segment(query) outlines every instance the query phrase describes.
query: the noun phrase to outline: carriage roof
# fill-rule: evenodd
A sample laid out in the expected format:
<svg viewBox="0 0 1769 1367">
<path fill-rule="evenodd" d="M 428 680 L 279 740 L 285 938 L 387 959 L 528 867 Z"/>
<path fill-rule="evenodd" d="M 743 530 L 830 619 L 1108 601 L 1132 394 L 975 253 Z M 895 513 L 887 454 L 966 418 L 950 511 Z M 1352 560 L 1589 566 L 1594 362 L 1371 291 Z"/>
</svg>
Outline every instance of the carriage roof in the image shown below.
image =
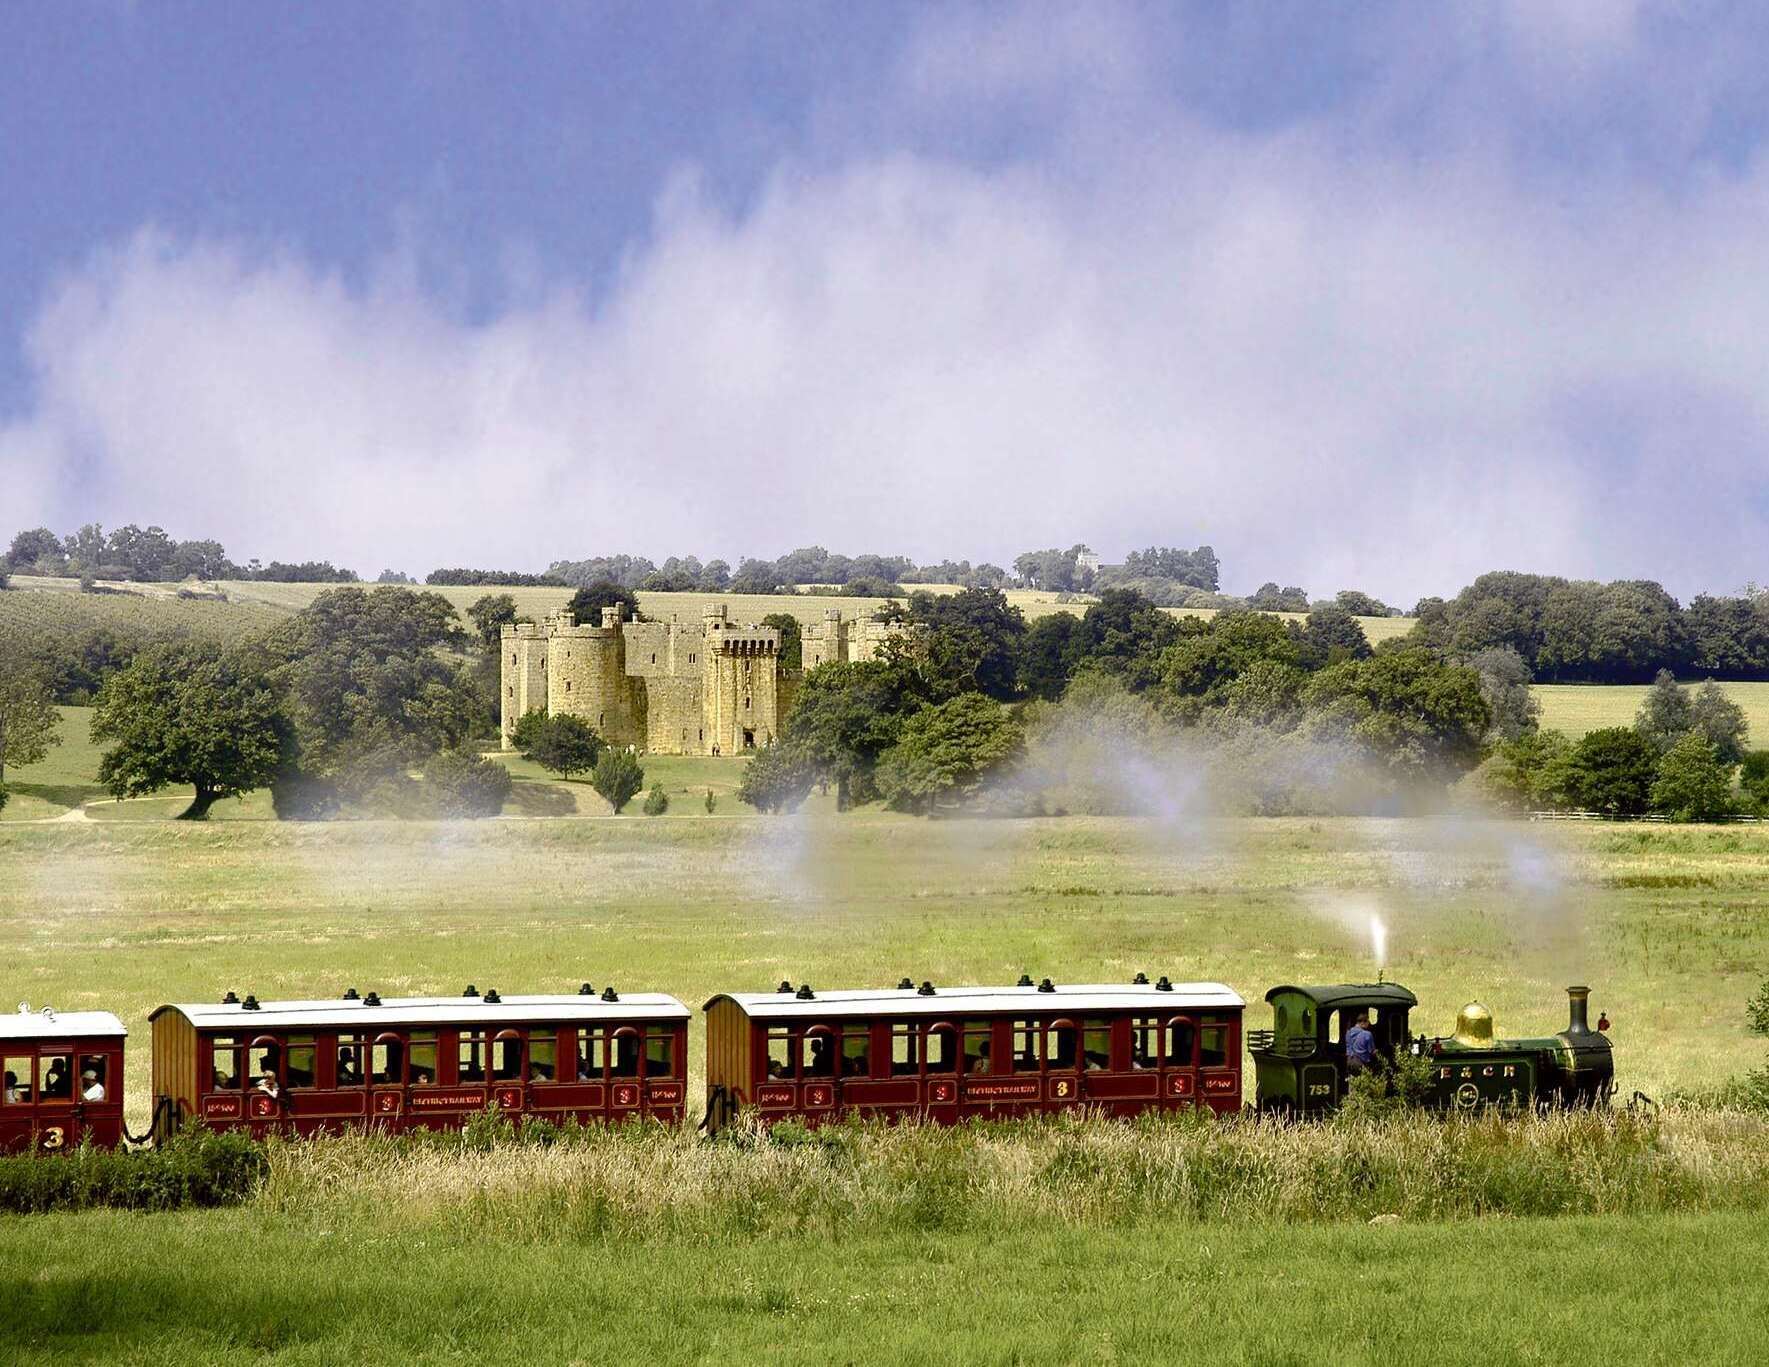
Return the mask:
<svg viewBox="0 0 1769 1367">
<path fill-rule="evenodd" d="M 117 1016 L 106 1011 L 82 1011 L 62 1012 L 44 1008 L 36 1012 L 21 1011 L 0 1016 L 0 1040 L 32 1040 L 80 1037 L 126 1037 L 127 1031 Z"/>
<path fill-rule="evenodd" d="M 659 993 L 622 993 L 614 1002 L 589 994 L 507 995 L 494 1002 L 479 996 L 387 998 L 374 1005 L 358 999 L 262 1002 L 250 1009 L 243 1003 L 167 1004 L 152 1012 L 151 1021 L 170 1011 L 181 1014 L 199 1029 L 249 1031 L 272 1029 L 370 1030 L 387 1026 L 517 1025 L 534 1023 L 609 1022 L 689 1019 L 689 1009 L 673 996 Z"/>
<path fill-rule="evenodd" d="M 1057 985 L 1049 992 L 1034 986 L 970 986 L 938 988 L 929 996 L 916 989 L 870 989 L 818 991 L 808 1000 L 792 992 L 718 994 L 704 1005 L 708 1011 L 719 1001 L 731 1001 L 752 1018 L 825 1020 L 834 1018 L 913 1017 L 952 1017 L 975 1013 L 997 1014 L 1026 1011 L 1080 1013 L 1122 1010 L 1158 1011 L 1243 1008 L 1245 1002 L 1235 991 L 1219 983 L 1173 983 L 1169 989 L 1150 984 Z"/>
<path fill-rule="evenodd" d="M 1416 1006 L 1419 1002 L 1411 991 L 1396 983 L 1377 983 L 1373 984 L 1285 985 L 1272 987 L 1264 996 L 1269 1003 L 1284 993 L 1298 993 L 1312 1000 L 1316 1005 L 1330 1010 L 1346 1006 Z"/>
</svg>

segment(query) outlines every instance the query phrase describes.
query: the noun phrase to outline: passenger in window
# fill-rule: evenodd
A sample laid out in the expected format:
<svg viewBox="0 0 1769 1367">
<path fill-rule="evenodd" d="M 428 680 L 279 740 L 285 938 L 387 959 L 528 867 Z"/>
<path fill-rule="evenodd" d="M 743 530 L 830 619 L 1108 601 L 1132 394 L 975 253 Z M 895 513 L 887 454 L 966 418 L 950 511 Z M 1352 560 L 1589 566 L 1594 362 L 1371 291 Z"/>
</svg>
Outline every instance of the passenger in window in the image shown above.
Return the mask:
<svg viewBox="0 0 1769 1367">
<path fill-rule="evenodd" d="M 616 1077 L 629 1078 L 637 1076 L 640 1050 L 638 1038 L 631 1036 L 621 1036 L 616 1039 L 612 1073 Z"/>
<path fill-rule="evenodd" d="M 424 1068 L 415 1068 L 412 1075 L 412 1086 L 425 1086 L 434 1084 L 434 1076 L 430 1069 Z"/>
<path fill-rule="evenodd" d="M 82 1100 L 88 1102 L 101 1102 L 105 1100 L 106 1090 L 99 1078 L 97 1070 L 89 1066 L 83 1070 L 81 1075 L 82 1087 Z"/>
<path fill-rule="evenodd" d="M 360 1071 L 353 1052 L 340 1053 L 337 1072 L 337 1086 L 341 1088 L 358 1086 L 362 1081 Z"/>
<path fill-rule="evenodd" d="M 276 1077 L 271 1073 L 264 1073 L 259 1078 L 255 1090 L 256 1094 L 268 1097 L 280 1103 L 281 1097 L 281 1090 Z"/>
<path fill-rule="evenodd" d="M 971 1062 L 969 1071 L 974 1074 L 987 1074 L 990 1070 L 990 1041 L 986 1039 L 978 1043 L 976 1052 Z"/>
<path fill-rule="evenodd" d="M 51 1062 L 43 1080 L 42 1094 L 45 1099 L 60 1098 L 68 1098 L 71 1094 L 71 1084 L 66 1061 L 57 1056 Z"/>
<path fill-rule="evenodd" d="M 19 1104 L 22 1099 L 17 1083 L 16 1073 L 9 1070 L 4 1073 L 4 1103 L 9 1104 Z"/>
<path fill-rule="evenodd" d="M 810 1042 L 810 1057 L 806 1071 L 809 1076 L 826 1077 L 834 1076 L 834 1053 L 829 1036 L 814 1036 Z"/>
</svg>

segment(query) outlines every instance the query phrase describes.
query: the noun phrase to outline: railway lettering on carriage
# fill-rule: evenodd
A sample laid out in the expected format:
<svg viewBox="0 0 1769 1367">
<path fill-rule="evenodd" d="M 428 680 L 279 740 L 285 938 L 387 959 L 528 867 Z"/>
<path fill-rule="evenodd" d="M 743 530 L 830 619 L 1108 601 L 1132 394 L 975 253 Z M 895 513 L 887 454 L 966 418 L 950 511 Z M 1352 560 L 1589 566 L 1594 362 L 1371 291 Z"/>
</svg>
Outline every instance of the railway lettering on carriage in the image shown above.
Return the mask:
<svg viewBox="0 0 1769 1367">
<path fill-rule="evenodd" d="M 457 1091 L 433 1092 L 414 1092 L 406 1098 L 406 1106 L 415 1111 L 452 1110 L 483 1107 L 486 1101 L 485 1092 L 479 1089 Z M 395 1100 L 389 1093 L 387 1100 Z"/>
</svg>

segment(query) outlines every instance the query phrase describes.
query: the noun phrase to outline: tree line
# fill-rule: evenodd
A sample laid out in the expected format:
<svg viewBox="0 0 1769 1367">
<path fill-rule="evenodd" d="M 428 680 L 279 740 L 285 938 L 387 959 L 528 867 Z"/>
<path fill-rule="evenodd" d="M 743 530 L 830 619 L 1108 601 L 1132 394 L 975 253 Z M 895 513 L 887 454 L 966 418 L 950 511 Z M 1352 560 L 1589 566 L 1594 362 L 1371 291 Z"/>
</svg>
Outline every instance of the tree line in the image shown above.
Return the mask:
<svg viewBox="0 0 1769 1367">
<path fill-rule="evenodd" d="M 176 540 L 159 527 L 130 524 L 106 532 L 100 523 L 89 523 L 62 538 L 46 527 L 22 530 L 13 537 L 0 570 L 44 576 L 132 582 L 178 582 L 188 578 L 296 582 L 352 583 L 359 579 L 354 571 L 337 568 L 328 561 L 287 562 L 250 560 L 243 566 L 229 559 L 221 542 L 210 539 Z"/>
</svg>

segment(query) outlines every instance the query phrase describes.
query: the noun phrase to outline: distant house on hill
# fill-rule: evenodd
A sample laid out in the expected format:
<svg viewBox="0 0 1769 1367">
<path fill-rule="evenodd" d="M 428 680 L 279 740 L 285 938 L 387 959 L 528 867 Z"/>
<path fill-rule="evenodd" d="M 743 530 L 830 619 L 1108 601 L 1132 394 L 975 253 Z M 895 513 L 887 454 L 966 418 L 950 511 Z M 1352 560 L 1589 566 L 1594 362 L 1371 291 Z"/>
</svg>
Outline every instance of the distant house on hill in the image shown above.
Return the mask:
<svg viewBox="0 0 1769 1367">
<path fill-rule="evenodd" d="M 1098 553 L 1084 545 L 1076 554 L 1075 562 L 1077 570 L 1097 573 L 1102 567 L 1102 558 Z"/>
</svg>

